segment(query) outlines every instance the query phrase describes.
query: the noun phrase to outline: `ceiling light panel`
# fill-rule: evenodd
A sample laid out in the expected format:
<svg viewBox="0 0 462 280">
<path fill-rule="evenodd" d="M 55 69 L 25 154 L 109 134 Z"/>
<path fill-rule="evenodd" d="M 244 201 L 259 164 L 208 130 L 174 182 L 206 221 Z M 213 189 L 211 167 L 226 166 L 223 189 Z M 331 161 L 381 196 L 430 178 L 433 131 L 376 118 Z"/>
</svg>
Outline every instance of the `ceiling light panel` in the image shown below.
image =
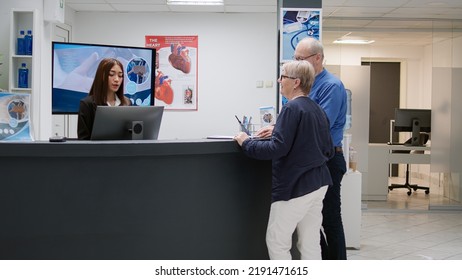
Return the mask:
<svg viewBox="0 0 462 280">
<path fill-rule="evenodd" d="M 223 2 L 223 0 L 167 0 L 167 4 L 170 5 L 196 5 L 200 6 L 207 5 L 224 5 Z"/>
</svg>

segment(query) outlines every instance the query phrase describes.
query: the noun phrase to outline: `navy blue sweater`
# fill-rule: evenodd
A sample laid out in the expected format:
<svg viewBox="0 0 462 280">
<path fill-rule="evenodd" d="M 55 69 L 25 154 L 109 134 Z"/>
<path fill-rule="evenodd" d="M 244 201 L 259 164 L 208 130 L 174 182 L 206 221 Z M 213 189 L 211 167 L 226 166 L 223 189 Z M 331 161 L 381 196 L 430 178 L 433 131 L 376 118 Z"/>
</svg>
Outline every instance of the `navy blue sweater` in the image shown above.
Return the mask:
<svg viewBox="0 0 462 280">
<path fill-rule="evenodd" d="M 245 154 L 250 157 L 263 160 L 272 160 L 272 202 L 296 198 L 317 190 L 322 186 L 332 184 L 331 177 L 326 163 L 334 154 L 334 148 L 330 133 L 329 122 L 322 108 L 308 97 L 299 97 L 288 102 L 282 109 L 275 125 L 271 139 L 267 141 L 263 141 L 248 139 L 243 142 L 242 147 Z"/>
</svg>

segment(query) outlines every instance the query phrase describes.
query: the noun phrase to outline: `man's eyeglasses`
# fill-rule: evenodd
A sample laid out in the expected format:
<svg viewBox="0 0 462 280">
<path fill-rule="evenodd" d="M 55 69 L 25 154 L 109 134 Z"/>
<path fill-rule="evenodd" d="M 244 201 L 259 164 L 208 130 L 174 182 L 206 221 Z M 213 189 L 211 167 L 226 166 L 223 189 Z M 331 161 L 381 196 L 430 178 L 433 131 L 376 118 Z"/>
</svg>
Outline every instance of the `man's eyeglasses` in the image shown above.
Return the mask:
<svg viewBox="0 0 462 280">
<path fill-rule="evenodd" d="M 314 56 L 318 54 L 319 53 L 316 53 L 312 54 L 306 57 L 301 57 L 293 56 L 292 58 L 297 61 L 306 60 L 309 58 Z"/>
<path fill-rule="evenodd" d="M 298 78 L 284 75 L 280 75 L 279 80 L 282 80 L 284 78 L 292 79 L 296 79 Z"/>
</svg>

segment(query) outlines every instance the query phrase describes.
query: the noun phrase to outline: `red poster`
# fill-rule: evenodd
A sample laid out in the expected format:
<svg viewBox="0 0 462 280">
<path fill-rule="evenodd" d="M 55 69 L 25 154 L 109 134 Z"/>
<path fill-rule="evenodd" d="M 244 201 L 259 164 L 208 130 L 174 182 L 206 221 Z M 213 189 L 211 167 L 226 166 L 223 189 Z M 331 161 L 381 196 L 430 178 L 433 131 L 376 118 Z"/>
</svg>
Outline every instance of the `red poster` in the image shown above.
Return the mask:
<svg viewBox="0 0 462 280">
<path fill-rule="evenodd" d="M 156 48 L 155 95 L 155 105 L 160 106 L 164 106 L 166 110 L 197 110 L 198 96 L 197 86 L 198 36 L 165 36 L 145 35 L 145 47 Z"/>
</svg>

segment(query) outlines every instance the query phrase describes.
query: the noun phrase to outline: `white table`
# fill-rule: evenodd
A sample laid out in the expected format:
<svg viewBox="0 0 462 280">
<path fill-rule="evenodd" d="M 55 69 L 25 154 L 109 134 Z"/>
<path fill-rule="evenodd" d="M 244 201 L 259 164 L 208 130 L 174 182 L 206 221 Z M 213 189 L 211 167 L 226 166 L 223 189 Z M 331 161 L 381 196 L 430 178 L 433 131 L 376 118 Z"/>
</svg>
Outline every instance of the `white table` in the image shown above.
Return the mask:
<svg viewBox="0 0 462 280">
<path fill-rule="evenodd" d="M 373 143 L 369 144 L 368 163 L 369 163 L 368 170 L 368 183 L 362 191 L 362 196 L 364 200 L 386 200 L 388 192 L 389 164 L 395 163 L 426 164 L 430 164 L 430 147 L 396 145 L 380 144 Z M 393 153 L 393 151 L 422 151 L 425 153 Z"/>
</svg>

